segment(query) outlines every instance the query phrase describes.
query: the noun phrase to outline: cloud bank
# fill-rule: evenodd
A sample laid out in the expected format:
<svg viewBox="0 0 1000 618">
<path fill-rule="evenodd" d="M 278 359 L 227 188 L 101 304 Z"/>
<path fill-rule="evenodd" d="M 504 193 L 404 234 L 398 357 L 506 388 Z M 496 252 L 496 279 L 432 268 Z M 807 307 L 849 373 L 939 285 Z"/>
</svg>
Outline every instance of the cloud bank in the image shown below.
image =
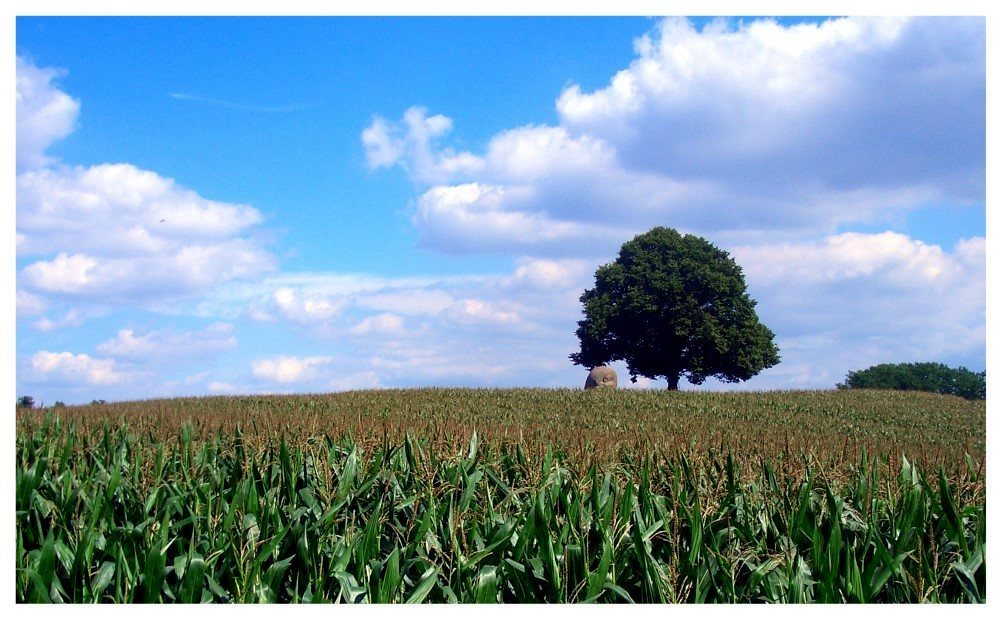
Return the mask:
<svg viewBox="0 0 1000 618">
<path fill-rule="evenodd" d="M 452 127 L 451 119 L 412 107 L 398 124 L 379 118 L 361 135 L 371 167 L 401 166 L 418 186 L 429 185 L 418 198 L 412 220 L 426 246 L 445 251 L 603 254 L 638 232 L 660 224 L 728 240 L 748 236 L 797 238 L 833 232 L 846 224 L 884 222 L 896 214 L 943 202 L 980 204 L 985 194 L 985 22 L 974 18 L 849 18 L 786 27 L 764 19 L 736 27 L 722 20 L 698 30 L 686 19 L 670 18 L 635 42 L 636 58 L 602 89 L 587 93 L 575 84 L 565 89 L 556 102 L 560 125 L 517 127 L 494 136 L 480 155 L 435 145 Z"/>
</svg>

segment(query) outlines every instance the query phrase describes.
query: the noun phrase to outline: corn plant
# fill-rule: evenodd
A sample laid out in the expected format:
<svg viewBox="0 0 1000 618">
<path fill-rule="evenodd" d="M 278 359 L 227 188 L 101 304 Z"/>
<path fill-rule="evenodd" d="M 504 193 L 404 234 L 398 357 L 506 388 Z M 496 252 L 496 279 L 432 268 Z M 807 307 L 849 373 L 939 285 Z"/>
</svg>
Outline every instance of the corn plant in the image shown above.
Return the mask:
<svg viewBox="0 0 1000 618">
<path fill-rule="evenodd" d="M 19 602 L 444 603 L 985 602 L 985 495 L 982 454 L 945 450 L 930 469 L 889 448 L 871 455 L 864 445 L 853 460 L 789 441 L 769 455 L 675 441 L 660 449 L 652 445 L 596 453 L 593 445 L 573 450 L 573 434 L 541 444 L 524 437 L 525 425 L 490 426 L 491 440 L 473 430 L 449 441 L 425 426 L 423 433 L 384 424 L 336 432 L 315 431 L 308 409 L 255 417 L 252 406 L 232 428 L 195 416 L 172 426 L 122 414 L 28 414 L 18 416 L 16 486 L 16 597 Z M 302 401 L 263 400 L 256 410 Z M 552 406 L 543 392 L 528 392 L 539 405 Z M 386 409 L 357 409 L 366 420 Z M 510 403 L 501 394 L 494 407 Z"/>
</svg>

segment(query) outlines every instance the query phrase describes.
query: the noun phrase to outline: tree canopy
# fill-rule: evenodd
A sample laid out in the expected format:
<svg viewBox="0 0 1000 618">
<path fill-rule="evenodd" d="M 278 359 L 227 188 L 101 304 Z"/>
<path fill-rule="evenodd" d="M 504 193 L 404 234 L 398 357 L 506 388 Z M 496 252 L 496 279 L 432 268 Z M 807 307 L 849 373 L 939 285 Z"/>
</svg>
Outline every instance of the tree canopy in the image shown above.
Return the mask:
<svg viewBox="0 0 1000 618">
<path fill-rule="evenodd" d="M 839 389 L 858 388 L 912 390 L 959 396 L 968 399 L 986 399 L 986 386 L 985 371 L 977 373 L 964 367 L 952 368 L 941 363 L 925 362 L 920 363 L 880 364 L 864 370 L 848 372 L 844 383 L 836 385 Z"/>
<path fill-rule="evenodd" d="M 580 341 L 580 352 L 569 355 L 573 363 L 591 368 L 617 360 L 625 360 L 633 383 L 639 375 L 652 379 L 666 377 L 669 389 L 676 390 L 680 377 L 699 385 L 710 376 L 729 382 L 748 380 L 764 369 L 776 365 L 780 360 L 773 332 L 760 322 L 755 310 L 756 302 L 748 296 L 742 270 L 730 256 L 703 238 L 688 234 L 683 236 L 674 229 L 657 227 L 623 244 L 616 260 L 597 269 L 594 288 L 585 290 L 581 297 L 584 314 L 576 333 Z"/>
</svg>

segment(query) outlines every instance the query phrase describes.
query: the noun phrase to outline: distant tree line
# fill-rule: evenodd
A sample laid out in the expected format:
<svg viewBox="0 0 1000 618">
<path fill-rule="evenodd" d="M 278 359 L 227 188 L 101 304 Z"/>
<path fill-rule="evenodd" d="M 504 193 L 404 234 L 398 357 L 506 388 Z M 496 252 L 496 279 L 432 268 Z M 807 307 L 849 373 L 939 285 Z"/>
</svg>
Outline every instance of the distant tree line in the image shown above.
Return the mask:
<svg viewBox="0 0 1000 618">
<path fill-rule="evenodd" d="M 912 390 L 959 396 L 968 399 L 986 399 L 986 371 L 976 373 L 964 367 L 952 368 L 940 363 L 901 363 L 899 364 L 880 364 L 861 371 L 852 371 L 848 373 L 844 383 L 836 385 L 838 389 L 858 388 L 879 389 Z"/>
</svg>

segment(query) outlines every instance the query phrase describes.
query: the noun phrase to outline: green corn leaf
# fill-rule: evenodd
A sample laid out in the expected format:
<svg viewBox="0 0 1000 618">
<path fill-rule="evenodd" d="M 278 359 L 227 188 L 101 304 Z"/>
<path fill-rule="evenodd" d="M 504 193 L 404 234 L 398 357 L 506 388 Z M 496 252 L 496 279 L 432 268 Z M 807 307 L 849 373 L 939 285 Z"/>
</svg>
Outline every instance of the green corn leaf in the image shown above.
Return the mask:
<svg viewBox="0 0 1000 618">
<path fill-rule="evenodd" d="M 358 463 L 358 456 L 356 446 L 352 446 L 352 449 L 343 465 L 336 493 L 336 499 L 340 500 L 346 497 L 349 492 L 353 489 L 354 481 L 357 473 Z"/>
<path fill-rule="evenodd" d="M 609 570 L 614 562 L 613 548 L 611 542 L 604 542 L 602 554 L 596 571 L 593 572 L 588 576 L 586 596 L 589 599 L 596 599 L 602 592 L 604 588 L 604 584 L 611 581 Z"/>
<path fill-rule="evenodd" d="M 93 578 L 91 582 L 92 595 L 95 602 L 99 601 L 104 591 L 110 584 L 114 578 L 115 568 L 115 563 L 106 561 L 102 563 L 97 573 Z"/>
<path fill-rule="evenodd" d="M 284 526 L 279 529 L 277 534 L 267 542 L 257 555 L 252 564 L 254 568 L 260 567 L 265 560 L 275 557 L 275 553 L 278 547 L 290 529 Z"/>
<path fill-rule="evenodd" d="M 477 574 L 473 591 L 474 598 L 474 602 L 479 603 L 496 603 L 498 591 L 498 577 L 496 567 L 492 565 L 487 565 L 480 570 Z"/>
<path fill-rule="evenodd" d="M 968 600 L 974 603 L 984 603 L 985 590 L 980 591 L 977 581 L 976 573 L 984 565 L 983 551 L 983 547 L 979 546 L 972 554 L 969 560 L 965 561 L 952 563 L 951 567 Z"/>
<path fill-rule="evenodd" d="M 206 569 L 206 564 L 202 555 L 194 553 L 186 561 L 186 568 L 183 570 L 182 581 L 178 600 L 183 603 L 199 603 L 202 599 L 202 591 L 204 584 L 204 577 Z"/>
<path fill-rule="evenodd" d="M 385 562 L 385 567 L 379 585 L 380 601 L 384 603 L 391 603 L 396 602 L 402 585 L 402 578 L 400 573 L 399 556 L 399 549 L 395 547 L 388 557 Z"/>
<path fill-rule="evenodd" d="M 218 599 L 224 602 L 228 602 L 231 598 L 229 593 L 223 589 L 216 579 L 210 574 L 206 573 L 205 579 L 209 589 Z"/>
<path fill-rule="evenodd" d="M 295 556 L 288 556 L 290 557 L 271 563 L 261 578 L 262 587 L 267 598 L 267 602 L 273 602 L 277 600 L 277 594 L 280 589 L 280 585 L 285 574 Z"/>
<path fill-rule="evenodd" d="M 965 536 L 964 526 L 956 508 L 949 484 L 944 475 L 943 469 L 939 469 L 939 494 L 941 506 L 950 534 L 951 540 L 955 541 L 961 549 L 962 555 L 965 560 L 969 560 L 971 556 Z"/>
<path fill-rule="evenodd" d="M 341 571 L 336 571 L 332 573 L 337 580 L 341 587 L 340 593 L 338 594 L 338 598 L 342 598 L 347 602 L 352 604 L 365 602 L 365 598 L 366 592 L 364 587 L 360 586 L 355 578 L 351 574 Z"/>
<path fill-rule="evenodd" d="M 405 602 L 408 604 L 418 604 L 423 602 L 428 596 L 437 582 L 438 567 L 432 566 L 425 571 L 417 584 L 410 593 Z"/>
<path fill-rule="evenodd" d="M 609 582 L 605 582 L 602 587 L 614 594 L 621 599 L 631 604 L 635 604 L 635 602 L 628 592 L 616 584 Z"/>
</svg>

